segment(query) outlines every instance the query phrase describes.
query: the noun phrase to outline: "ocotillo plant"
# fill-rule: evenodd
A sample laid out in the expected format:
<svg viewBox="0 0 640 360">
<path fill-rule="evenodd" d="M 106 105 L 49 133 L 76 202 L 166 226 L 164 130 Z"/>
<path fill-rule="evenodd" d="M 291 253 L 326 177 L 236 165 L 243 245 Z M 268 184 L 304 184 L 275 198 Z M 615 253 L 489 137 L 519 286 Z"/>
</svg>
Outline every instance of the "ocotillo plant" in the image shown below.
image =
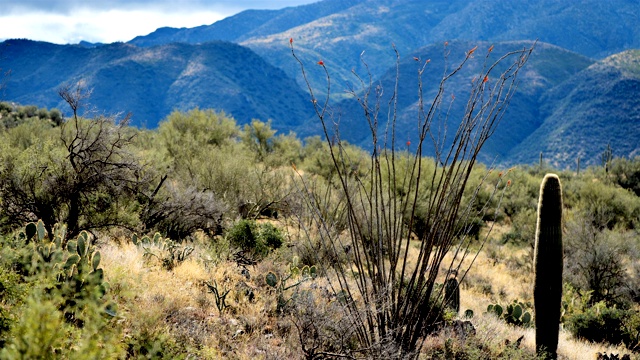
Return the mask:
<svg viewBox="0 0 640 360">
<path fill-rule="evenodd" d="M 542 181 L 539 198 L 534 260 L 535 268 L 534 291 L 534 301 L 536 336 L 536 348 L 539 354 L 544 354 L 547 359 L 555 359 L 557 350 L 561 309 L 563 258 L 562 241 L 562 193 L 560 181 L 556 174 L 547 174 Z"/>
<path fill-rule="evenodd" d="M 315 225 L 304 229 L 310 244 L 319 242 L 321 250 L 332 254 L 348 245 L 352 254 L 343 261 L 332 261 L 326 270 L 332 288 L 346 300 L 343 308 L 355 334 L 355 351 L 340 356 L 351 357 L 356 353 L 363 357 L 415 358 L 420 354 L 425 330 L 435 325 L 444 288 L 436 285 L 440 269 L 462 269 L 472 263 L 463 260 L 475 251 L 470 249 L 471 223 L 478 214 L 483 218 L 495 206 L 476 196 L 482 184 L 473 191 L 466 191 L 473 180 L 472 173 L 482 147 L 494 132 L 515 90 L 517 76 L 533 51 L 533 47 L 509 52 L 495 61 L 491 45 L 482 57 L 477 46 L 470 48 L 456 46 L 458 65 L 451 66 L 449 59 L 451 45 L 444 42 L 444 61 L 413 59 L 418 79 L 408 84 L 400 80 L 400 68 L 404 66 L 396 49 L 398 75 L 395 80 L 377 84 L 371 74 L 361 77 L 354 70 L 355 86 L 347 92 L 362 111 L 342 117 L 343 111 L 334 111 L 329 61 L 318 60 L 316 69 L 307 69 L 294 50 L 294 38 L 289 40 L 293 58 L 298 62 L 326 143 L 335 182 L 334 193 L 341 202 L 339 209 L 346 214 L 344 224 L 349 231 L 346 237 L 333 230 L 339 225 L 331 216 L 338 208 L 318 201 L 311 189 L 311 180 L 300 174 L 298 185 Z M 342 140 L 340 124 L 363 127 L 370 130 L 369 152 L 362 164 L 350 155 L 348 144 Z M 451 78 L 475 74 L 469 91 L 461 89 L 451 90 Z M 316 91 L 307 74 L 325 74 L 326 88 Z M 414 104 L 415 113 L 405 115 L 398 106 L 406 98 Z M 411 140 L 404 145 L 400 138 L 409 128 L 395 127 L 406 122 L 411 128 Z M 495 200 L 504 183 L 499 176 L 491 196 Z M 417 239 L 419 245 L 418 254 L 408 251 Z M 362 67 L 369 69 L 363 53 Z M 454 260 L 444 260 L 449 253 Z"/>
</svg>

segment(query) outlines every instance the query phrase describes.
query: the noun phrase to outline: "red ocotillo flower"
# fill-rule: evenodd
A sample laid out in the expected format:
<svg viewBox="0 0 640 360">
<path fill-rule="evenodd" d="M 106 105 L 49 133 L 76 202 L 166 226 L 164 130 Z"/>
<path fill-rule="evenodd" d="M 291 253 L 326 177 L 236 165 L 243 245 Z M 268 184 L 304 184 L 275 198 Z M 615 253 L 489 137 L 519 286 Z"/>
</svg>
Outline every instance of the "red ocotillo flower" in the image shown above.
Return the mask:
<svg viewBox="0 0 640 360">
<path fill-rule="evenodd" d="M 317 63 L 318 65 L 323 66 L 324 66 L 324 62 L 321 60 L 320 59 Z"/>
</svg>

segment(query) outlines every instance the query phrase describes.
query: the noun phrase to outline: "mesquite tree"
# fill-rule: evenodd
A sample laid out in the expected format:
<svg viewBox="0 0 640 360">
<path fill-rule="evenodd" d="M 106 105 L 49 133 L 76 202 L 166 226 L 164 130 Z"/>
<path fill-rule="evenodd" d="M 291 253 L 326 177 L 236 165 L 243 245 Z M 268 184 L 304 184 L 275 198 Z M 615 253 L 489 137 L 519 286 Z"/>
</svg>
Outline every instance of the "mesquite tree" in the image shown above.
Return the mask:
<svg viewBox="0 0 640 360">
<path fill-rule="evenodd" d="M 516 88 L 516 78 L 533 50 L 533 46 L 506 53 L 493 62 L 490 56 L 494 46 L 489 47 L 485 56 L 474 59 L 479 51 L 477 46 L 467 51 L 458 65 L 451 67 L 443 66 L 444 73 L 431 100 L 425 100 L 422 78 L 430 61 L 416 58 L 418 83 L 413 94 L 417 100 L 414 104 L 417 139 L 412 143 L 397 140 L 399 87 L 398 79 L 386 98 L 380 85 L 355 75 L 362 88 L 349 92 L 362 108 L 363 122 L 351 125 L 369 128 L 371 135 L 369 163 L 362 170 L 362 164 L 353 164 L 340 135 L 340 120 L 331 106 L 331 85 L 329 68 L 323 60 L 315 64 L 325 71 L 327 86 L 320 100 L 307 82 L 318 120 L 321 124 L 336 177 L 334 184 L 347 218 L 347 230 L 338 232 L 326 214 L 331 214 L 311 191 L 311 178 L 300 176 L 316 226 L 308 229 L 309 238 L 319 239 L 323 252 L 337 252 L 348 248 L 350 256 L 341 261 L 332 261 L 326 272 L 328 280 L 344 305 L 345 315 L 351 323 L 358 345 L 358 349 L 344 350 L 346 357 L 368 356 L 402 358 L 417 356 L 426 330 L 432 327 L 443 304 L 442 287 L 435 286 L 441 265 L 447 266 L 449 274 L 461 269 L 463 260 L 476 257 L 469 249 L 472 216 L 489 211 L 489 202 L 478 204 L 476 196 L 482 184 L 465 193 L 480 150 L 495 130 Z M 457 99 L 446 90 L 447 86 L 471 62 L 474 74 L 461 118 L 449 119 L 451 106 L 458 105 Z M 486 184 L 492 189 L 490 201 L 499 197 L 506 185 L 500 176 L 495 184 Z M 291 39 L 291 52 L 300 65 L 304 80 L 308 70 L 297 56 Z M 451 252 L 453 260 L 444 264 L 445 256 Z M 418 249 L 417 257 L 408 250 L 412 247 Z M 426 159 L 423 154 L 434 154 L 434 159 Z M 397 70 L 401 62 L 396 50 Z M 463 199 L 463 194 L 470 194 L 471 199 Z"/>
<path fill-rule="evenodd" d="M 20 226 L 27 222 L 42 219 L 51 234 L 53 224 L 62 223 L 67 225 L 67 233 L 70 238 L 77 236 L 83 230 L 91 230 L 115 226 L 134 227 L 133 220 L 129 207 L 135 200 L 135 196 L 148 184 L 141 164 L 131 150 L 130 146 L 136 133 L 127 127 L 128 117 L 120 121 L 111 116 L 98 116 L 89 120 L 77 115 L 90 93 L 79 85 L 75 88 L 67 87 L 60 89 L 59 94 L 69 105 L 74 116 L 55 128 L 36 123 L 22 125 L 32 127 L 32 134 L 23 134 L 25 144 L 21 147 L 8 148 L 0 156 L 3 164 L 0 168 L 0 225 L 10 227 Z M 21 131 L 19 127 L 10 131 Z"/>
</svg>

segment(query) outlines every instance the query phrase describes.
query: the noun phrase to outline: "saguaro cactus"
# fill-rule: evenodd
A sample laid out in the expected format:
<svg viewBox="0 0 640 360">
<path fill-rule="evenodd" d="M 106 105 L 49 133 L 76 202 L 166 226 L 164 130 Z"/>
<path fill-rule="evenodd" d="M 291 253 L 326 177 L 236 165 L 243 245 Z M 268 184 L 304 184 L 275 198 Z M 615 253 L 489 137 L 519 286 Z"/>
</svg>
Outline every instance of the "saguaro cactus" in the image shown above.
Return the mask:
<svg viewBox="0 0 640 360">
<path fill-rule="evenodd" d="M 444 285 L 445 289 L 445 304 L 458 313 L 460 309 L 460 294 L 459 285 L 458 281 L 456 277 L 458 273 L 454 270 L 451 277 L 446 280 Z"/>
<path fill-rule="evenodd" d="M 561 309 L 563 260 L 562 237 L 562 193 L 560 181 L 556 174 L 547 174 L 542 181 L 539 197 L 534 261 L 535 267 L 534 292 L 534 301 L 536 336 L 536 348 L 539 354 L 546 354 L 546 359 L 555 359 L 557 350 Z"/>
</svg>

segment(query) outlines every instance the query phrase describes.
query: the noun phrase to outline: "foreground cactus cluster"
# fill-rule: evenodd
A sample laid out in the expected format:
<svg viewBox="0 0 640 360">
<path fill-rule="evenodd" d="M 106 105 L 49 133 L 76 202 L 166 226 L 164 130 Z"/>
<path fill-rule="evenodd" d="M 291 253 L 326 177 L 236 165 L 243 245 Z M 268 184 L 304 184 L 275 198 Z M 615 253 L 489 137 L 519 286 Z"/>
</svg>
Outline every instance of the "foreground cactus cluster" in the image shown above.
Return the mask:
<svg viewBox="0 0 640 360">
<path fill-rule="evenodd" d="M 181 245 L 170 239 L 161 237 L 161 234 L 156 232 L 152 238 L 148 236 L 144 236 L 140 239 L 136 233 L 132 237 L 132 241 L 135 245 L 144 249 L 144 256 L 147 258 L 157 258 L 160 262 L 163 268 L 167 270 L 171 270 L 184 261 L 191 255 L 194 250 L 193 246 Z"/>
<path fill-rule="evenodd" d="M 498 318 L 502 319 L 506 322 L 513 325 L 527 327 L 532 325 L 532 318 L 531 314 L 527 309 L 531 307 L 530 304 L 525 304 L 521 302 L 515 300 L 511 303 L 504 307 L 498 304 L 490 304 L 487 308 L 487 312 L 495 314 Z"/>
<path fill-rule="evenodd" d="M 270 272 L 265 275 L 265 283 L 277 291 L 278 299 L 276 313 L 283 313 L 287 305 L 293 298 L 285 298 L 285 291 L 297 287 L 305 282 L 316 278 L 318 274 L 317 269 L 315 265 L 310 267 L 305 264 L 302 268 L 298 267 L 298 258 L 297 256 L 293 258 L 292 262 L 289 266 L 289 273 L 279 278 L 274 272 Z M 290 280 L 294 281 L 289 284 L 286 283 Z"/>
<path fill-rule="evenodd" d="M 54 286 L 61 294 L 65 300 L 63 307 L 65 311 L 65 316 L 68 321 L 81 324 L 76 315 L 79 306 L 85 301 L 101 301 L 108 289 L 108 284 L 104 280 L 104 272 L 100 265 L 101 256 L 99 251 L 95 250 L 88 232 L 82 231 L 76 239 L 66 240 L 66 226 L 61 224 L 54 225 L 51 234 L 47 233 L 45 224 L 40 220 L 35 223 L 28 223 L 23 231 L 18 236 L 25 239 L 28 244 L 34 250 L 31 254 L 31 273 L 40 273 L 52 271 L 55 277 L 56 282 Z M 116 315 L 111 306 L 105 309 L 109 315 Z"/>
</svg>

